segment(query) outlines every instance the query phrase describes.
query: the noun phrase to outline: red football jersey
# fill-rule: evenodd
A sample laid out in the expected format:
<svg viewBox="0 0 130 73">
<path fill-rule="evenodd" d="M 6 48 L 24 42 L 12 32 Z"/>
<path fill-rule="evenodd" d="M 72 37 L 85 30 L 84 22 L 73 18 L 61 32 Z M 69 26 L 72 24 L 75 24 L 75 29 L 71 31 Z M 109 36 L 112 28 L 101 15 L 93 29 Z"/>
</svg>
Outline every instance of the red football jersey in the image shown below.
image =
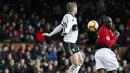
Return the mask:
<svg viewBox="0 0 130 73">
<path fill-rule="evenodd" d="M 109 29 L 107 28 L 106 27 L 106 26 L 102 25 L 99 30 L 98 34 L 98 38 L 96 42 L 97 44 L 103 46 L 110 47 L 115 43 L 118 38 L 118 36 L 114 36 L 113 32 Z"/>
</svg>

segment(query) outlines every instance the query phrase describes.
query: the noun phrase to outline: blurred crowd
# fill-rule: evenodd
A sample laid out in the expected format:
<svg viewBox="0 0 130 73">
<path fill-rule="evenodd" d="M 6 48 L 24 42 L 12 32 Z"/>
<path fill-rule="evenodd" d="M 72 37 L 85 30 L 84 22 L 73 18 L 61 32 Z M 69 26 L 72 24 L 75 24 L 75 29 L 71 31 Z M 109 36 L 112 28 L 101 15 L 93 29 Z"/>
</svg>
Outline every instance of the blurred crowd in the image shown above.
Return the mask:
<svg viewBox="0 0 130 73">
<path fill-rule="evenodd" d="M 32 47 L 31 49 L 30 45 L 21 44 L 21 45 L 18 51 L 15 51 L 16 48 L 15 44 L 8 44 L 10 45 L 5 44 L 1 45 L 0 48 L 0 72 L 7 73 L 67 73 L 67 71 L 70 65 L 70 63 L 69 59 L 66 58 L 66 54 L 63 48 L 64 48 L 62 43 L 61 42 L 58 44 L 49 44 L 49 45 L 45 43 L 42 46 L 38 45 L 34 45 L 33 49 Z M 95 69 L 94 54 L 91 47 L 85 50 L 86 49 L 82 48 L 82 53 L 85 59 L 85 62 L 81 69 L 80 73 L 92 72 L 95 73 Z M 85 56 L 86 54 L 86 58 Z"/>
<path fill-rule="evenodd" d="M 32 48 L 28 45 L 21 45 L 21 49 L 20 47 L 18 51 L 13 50 L 15 49 L 14 44 L 10 44 L 8 47 L 6 44 L 2 45 L 0 45 L 0 71 L 4 73 L 9 73 L 7 72 L 14 73 L 67 73 L 70 63 L 69 59 L 66 58 L 66 56 L 62 42 L 62 38 L 64 38 L 59 33 L 51 37 L 45 37 L 41 35 L 45 32 L 51 32 L 56 26 L 60 24 L 61 21 L 63 16 L 66 12 L 66 4 L 70 1 L 64 0 L 62 1 L 60 0 L 10 0 L 5 0 L 5 2 L 3 2 L 3 6 L 0 9 L 0 42 L 5 43 L 31 43 L 36 45 Z M 112 18 L 114 23 L 113 28 L 117 29 L 121 34 L 117 42 L 118 46 L 124 46 L 128 47 L 127 51 L 126 51 L 125 55 L 121 56 L 118 54 L 118 50 L 117 47 L 113 47 L 113 50 L 117 55 L 118 60 L 120 64 L 120 68 L 118 70 L 119 73 L 130 73 L 130 57 L 129 53 L 130 43 L 130 2 L 111 0 L 77 0 L 78 6 L 78 13 L 76 16 L 78 20 L 79 30 L 79 37 L 77 43 L 80 46 L 82 54 L 85 60 L 85 61 L 80 70 L 79 73 L 96 73 L 95 70 L 95 65 L 94 54 L 96 49 L 94 48 L 97 34 L 97 31 L 95 32 L 88 31 L 87 26 L 88 21 L 93 19 L 97 21 L 101 27 L 102 23 L 101 22 L 101 17 L 104 15 L 108 15 Z"/>
<path fill-rule="evenodd" d="M 57 43 L 53 44 L 48 44 L 44 42 L 43 44 L 35 44 L 32 48 L 31 44 L 19 44 L 20 46 L 20 48 L 18 48 L 17 49 L 16 44 L 5 43 L 1 43 L 0 48 L 0 73 L 68 73 L 68 69 L 71 64 L 69 59 L 66 56 L 68 55 L 65 52 L 62 42 Z M 84 46 L 80 46 L 80 50 L 84 58 L 84 62 L 80 70 L 79 69 L 79 73 L 96 73 L 95 62 L 94 56 L 95 50 L 96 49 L 92 46 L 90 47 Z M 118 73 L 130 73 L 130 66 L 129 62 L 121 57 L 120 56 L 118 53 L 118 51 L 117 47 L 112 48 L 115 50 L 112 50 L 116 53 L 118 61 L 119 61 L 120 66 L 118 70 Z"/>
</svg>

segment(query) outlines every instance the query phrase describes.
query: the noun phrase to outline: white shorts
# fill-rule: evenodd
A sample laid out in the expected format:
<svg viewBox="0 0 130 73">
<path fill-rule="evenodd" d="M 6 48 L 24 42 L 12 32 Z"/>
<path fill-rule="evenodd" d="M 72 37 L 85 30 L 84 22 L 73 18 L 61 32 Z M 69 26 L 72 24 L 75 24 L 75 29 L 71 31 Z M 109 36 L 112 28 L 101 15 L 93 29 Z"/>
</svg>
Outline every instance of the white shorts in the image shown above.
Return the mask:
<svg viewBox="0 0 130 73">
<path fill-rule="evenodd" d="M 106 48 L 102 48 L 98 50 L 97 51 L 95 54 L 96 65 L 96 69 L 101 69 L 102 68 L 107 70 L 108 71 L 116 70 L 119 66 L 118 61 L 117 61 L 115 53 L 112 51 L 110 50 L 112 49 Z"/>
</svg>

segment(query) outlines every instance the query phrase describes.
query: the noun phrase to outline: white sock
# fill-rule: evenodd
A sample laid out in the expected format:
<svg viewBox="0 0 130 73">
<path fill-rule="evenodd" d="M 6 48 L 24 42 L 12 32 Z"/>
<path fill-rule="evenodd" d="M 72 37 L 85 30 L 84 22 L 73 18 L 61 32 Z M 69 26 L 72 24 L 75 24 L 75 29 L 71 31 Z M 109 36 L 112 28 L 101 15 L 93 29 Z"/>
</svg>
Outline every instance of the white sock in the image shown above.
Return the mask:
<svg viewBox="0 0 130 73">
<path fill-rule="evenodd" d="M 76 69 L 72 64 L 69 68 L 68 73 L 74 73 L 75 68 Z"/>
<path fill-rule="evenodd" d="M 78 73 L 78 72 L 80 69 L 82 65 L 83 64 L 79 64 L 75 69 L 73 72 L 74 73 Z"/>
</svg>

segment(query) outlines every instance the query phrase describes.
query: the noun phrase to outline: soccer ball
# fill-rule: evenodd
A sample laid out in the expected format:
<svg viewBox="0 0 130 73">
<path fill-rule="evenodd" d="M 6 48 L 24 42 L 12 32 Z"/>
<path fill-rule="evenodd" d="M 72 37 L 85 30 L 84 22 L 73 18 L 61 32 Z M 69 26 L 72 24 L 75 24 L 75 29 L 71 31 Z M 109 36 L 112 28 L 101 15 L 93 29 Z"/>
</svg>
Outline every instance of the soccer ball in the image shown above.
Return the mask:
<svg viewBox="0 0 130 73">
<path fill-rule="evenodd" d="M 92 21 L 89 21 L 87 26 L 90 32 L 91 31 L 96 31 L 98 29 L 99 25 L 95 20 L 90 20 Z"/>
</svg>

